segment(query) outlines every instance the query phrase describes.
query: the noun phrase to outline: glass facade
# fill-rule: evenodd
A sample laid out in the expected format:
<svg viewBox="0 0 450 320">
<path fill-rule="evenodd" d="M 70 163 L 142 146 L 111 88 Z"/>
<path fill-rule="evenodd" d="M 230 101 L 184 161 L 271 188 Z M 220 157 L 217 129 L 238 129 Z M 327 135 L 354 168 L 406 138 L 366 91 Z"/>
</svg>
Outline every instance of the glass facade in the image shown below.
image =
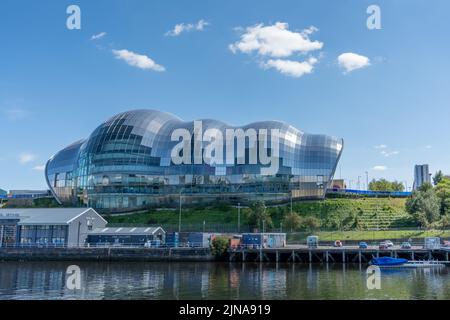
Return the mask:
<svg viewBox="0 0 450 320">
<path fill-rule="evenodd" d="M 21 225 L 20 228 L 20 244 L 25 245 L 60 246 L 64 246 L 67 242 L 68 226 L 64 225 Z"/>
<path fill-rule="evenodd" d="M 195 138 L 195 121 L 186 122 L 170 114 L 154 110 L 135 110 L 116 115 L 99 126 L 88 139 L 76 142 L 59 152 L 48 161 L 45 172 L 48 185 L 59 202 L 75 205 L 87 205 L 105 212 L 125 211 L 154 206 L 175 207 L 182 197 L 183 204 L 192 204 L 214 202 L 221 200 L 243 204 L 256 200 L 264 200 L 268 202 L 281 202 L 293 199 L 323 198 L 328 185 L 332 179 L 343 148 L 343 140 L 325 135 L 313 135 L 305 133 L 283 122 L 269 121 L 253 123 L 240 128 L 229 126 L 217 120 L 201 120 L 203 133 L 210 129 L 215 129 L 219 135 L 225 137 L 228 129 L 256 130 L 256 142 L 247 136 L 243 141 L 245 152 L 238 153 L 236 141 L 232 162 L 227 161 L 223 163 L 175 164 L 171 152 L 179 142 L 171 139 L 173 132 L 178 129 L 185 129 Z M 260 144 L 261 130 L 267 130 L 266 143 L 268 156 L 273 156 L 272 141 L 278 141 L 278 170 L 271 174 L 263 173 L 263 169 L 269 166 L 251 162 L 253 147 Z M 202 153 L 210 143 L 201 141 Z M 191 149 L 193 159 L 195 156 L 195 145 Z M 262 157 L 258 153 L 258 161 Z"/>
</svg>

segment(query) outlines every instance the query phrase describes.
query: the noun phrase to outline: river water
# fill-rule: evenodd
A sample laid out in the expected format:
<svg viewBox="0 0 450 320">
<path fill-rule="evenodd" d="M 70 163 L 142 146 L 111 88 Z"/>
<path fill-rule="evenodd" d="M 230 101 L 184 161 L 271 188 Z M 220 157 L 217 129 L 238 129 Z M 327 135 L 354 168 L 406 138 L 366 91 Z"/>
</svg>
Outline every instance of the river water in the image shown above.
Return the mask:
<svg viewBox="0 0 450 320">
<path fill-rule="evenodd" d="M 321 265 L 237 263 L 111 263 L 25 262 L 0 262 L 0 299 L 228 299 L 450 299 L 450 268 L 382 271 L 380 281 L 381 289 L 367 289 L 366 266 L 337 264 Z M 66 273 L 70 264 L 79 266 L 80 273 Z M 79 283 L 74 277 L 79 274 Z"/>
</svg>

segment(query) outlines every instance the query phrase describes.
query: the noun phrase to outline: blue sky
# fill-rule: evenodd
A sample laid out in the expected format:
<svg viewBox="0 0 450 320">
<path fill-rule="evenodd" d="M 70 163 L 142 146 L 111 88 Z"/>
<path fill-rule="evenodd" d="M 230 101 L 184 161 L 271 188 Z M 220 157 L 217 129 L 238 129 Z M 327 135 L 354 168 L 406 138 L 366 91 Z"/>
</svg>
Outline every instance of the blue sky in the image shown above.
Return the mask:
<svg viewBox="0 0 450 320">
<path fill-rule="evenodd" d="M 345 138 L 345 151 L 336 176 L 351 180 L 354 188 L 359 175 L 364 182 L 366 170 L 371 178 L 384 177 L 412 183 L 414 163 L 429 163 L 433 172 L 440 169 L 450 174 L 450 66 L 449 19 L 450 1 L 326 1 L 144 1 L 130 0 L 62 1 L 44 0 L 40 1 L 2 0 L 0 4 L 0 167 L 0 189 L 46 188 L 42 167 L 50 156 L 73 141 L 87 137 L 102 121 L 119 112 L 137 108 L 153 108 L 173 113 L 184 119 L 216 118 L 235 125 L 270 119 L 285 121 L 306 132 L 327 134 Z M 292 43 L 268 43 L 268 48 L 252 47 L 242 39 L 246 36 L 269 37 L 278 24 L 287 36 L 306 41 L 313 49 L 290 47 Z M 381 9 L 381 30 L 370 30 L 366 27 L 367 7 L 376 3 Z M 81 30 L 68 30 L 66 8 L 73 3 L 81 8 Z M 369 60 L 356 60 L 357 69 L 348 72 L 349 61 L 337 61 L 343 53 L 352 53 Z M 173 31 L 177 23 L 182 32 L 176 36 Z M 280 55 L 280 47 L 288 51 Z M 286 66 L 285 61 L 295 62 Z"/>
</svg>

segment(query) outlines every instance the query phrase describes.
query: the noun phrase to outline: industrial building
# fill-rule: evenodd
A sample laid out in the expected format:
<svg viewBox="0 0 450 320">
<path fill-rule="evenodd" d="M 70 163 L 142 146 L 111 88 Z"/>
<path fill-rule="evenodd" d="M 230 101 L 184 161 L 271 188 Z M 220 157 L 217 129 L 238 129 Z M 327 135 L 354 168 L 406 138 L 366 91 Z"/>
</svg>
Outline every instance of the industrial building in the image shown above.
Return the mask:
<svg viewBox="0 0 450 320">
<path fill-rule="evenodd" d="M 112 245 L 123 246 L 157 246 L 165 242 L 165 231 L 160 227 L 130 227 L 128 228 L 122 227 L 116 228 L 97 228 L 89 232 L 87 239 L 88 246 L 108 246 Z"/>
<path fill-rule="evenodd" d="M 45 172 L 47 183 L 58 202 L 74 206 L 88 206 L 108 213 L 130 211 L 148 207 L 177 207 L 182 200 L 185 206 L 223 201 L 244 204 L 259 200 L 275 203 L 286 202 L 292 199 L 322 199 L 330 185 L 343 150 L 344 143 L 342 139 L 320 134 L 308 134 L 286 123 L 278 121 L 263 121 L 236 128 L 221 121 L 209 119 L 185 121 L 171 114 L 155 110 L 133 110 L 115 115 L 96 128 L 88 138 L 75 142 L 57 153 L 47 162 Z M 219 141 L 227 140 L 224 146 L 212 155 L 212 140 Z M 183 140 L 179 142 L 179 132 L 183 132 Z M 185 136 L 193 143 L 184 141 Z M 178 151 L 180 145 L 187 147 Z"/>
<path fill-rule="evenodd" d="M 97 228 L 104 228 L 107 223 L 93 208 L 48 208 L 42 209 L 0 209 L 0 247 L 9 246 L 66 246 L 71 247 L 84 245 L 89 232 Z"/>
</svg>

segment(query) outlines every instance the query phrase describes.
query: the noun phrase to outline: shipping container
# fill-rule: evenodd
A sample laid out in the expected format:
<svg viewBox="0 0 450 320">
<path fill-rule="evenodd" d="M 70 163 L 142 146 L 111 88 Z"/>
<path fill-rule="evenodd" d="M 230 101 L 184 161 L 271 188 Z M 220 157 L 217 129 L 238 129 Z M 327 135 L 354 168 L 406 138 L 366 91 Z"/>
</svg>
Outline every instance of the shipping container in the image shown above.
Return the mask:
<svg viewBox="0 0 450 320">
<path fill-rule="evenodd" d="M 188 246 L 191 247 L 209 247 L 211 243 L 211 242 L 214 238 L 214 234 L 208 233 L 197 232 L 193 232 L 189 234 L 188 239 Z"/>
<path fill-rule="evenodd" d="M 178 232 L 171 232 L 166 234 L 165 243 L 166 246 L 171 247 L 179 247 L 180 243 L 180 237 Z"/>
<path fill-rule="evenodd" d="M 244 233 L 242 236 L 242 246 L 249 248 L 253 248 L 257 249 L 262 248 L 278 248 L 286 246 L 286 233 Z"/>
</svg>

